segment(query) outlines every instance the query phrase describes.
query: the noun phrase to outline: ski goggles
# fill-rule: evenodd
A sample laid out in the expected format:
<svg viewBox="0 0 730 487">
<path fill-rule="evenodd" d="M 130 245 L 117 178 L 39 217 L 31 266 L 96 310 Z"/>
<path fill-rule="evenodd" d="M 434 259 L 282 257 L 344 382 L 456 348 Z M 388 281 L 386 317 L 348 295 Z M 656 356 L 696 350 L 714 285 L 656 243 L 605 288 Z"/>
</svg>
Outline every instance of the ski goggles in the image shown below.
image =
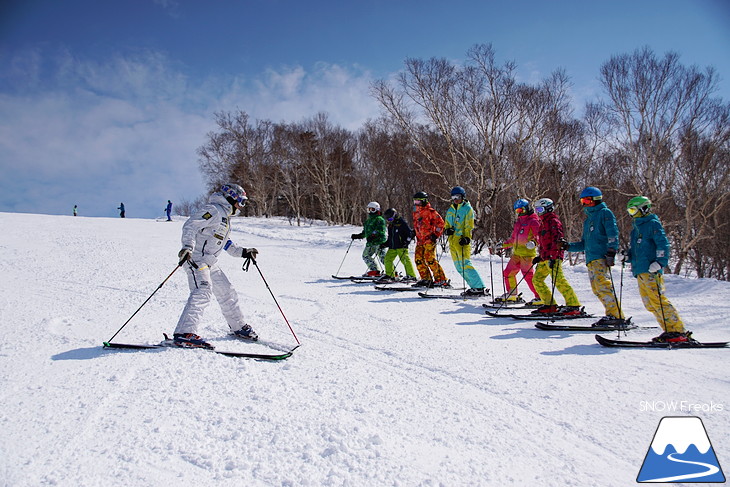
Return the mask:
<svg viewBox="0 0 730 487">
<path fill-rule="evenodd" d="M 526 208 L 524 207 L 519 207 L 514 210 L 516 214 L 520 215 L 526 212 Z"/>
<path fill-rule="evenodd" d="M 227 185 L 222 188 L 222 193 L 234 200 L 242 206 L 245 205 L 245 201 L 248 199 L 244 190 L 240 196 L 237 191 Z"/>
<path fill-rule="evenodd" d="M 372 207 L 368 207 L 367 210 L 368 213 L 376 213 L 378 210 L 377 209 Z"/>
<path fill-rule="evenodd" d="M 594 205 L 595 201 L 597 201 L 591 196 L 588 196 L 580 198 L 580 201 L 583 206 L 590 206 Z"/>
<path fill-rule="evenodd" d="M 628 214 L 633 217 L 633 216 L 637 215 L 640 211 L 641 210 L 637 207 L 628 207 L 627 210 Z"/>
<path fill-rule="evenodd" d="M 454 201 L 463 199 L 464 196 L 460 194 L 454 194 L 456 195 L 451 195 L 451 200 Z"/>
<path fill-rule="evenodd" d="M 535 211 L 538 215 L 544 213 L 545 211 L 545 207 L 541 206 L 538 206 L 534 208 Z"/>
<path fill-rule="evenodd" d="M 421 206 L 425 204 L 427 200 L 425 199 L 413 199 L 413 204 L 416 205 Z"/>
</svg>

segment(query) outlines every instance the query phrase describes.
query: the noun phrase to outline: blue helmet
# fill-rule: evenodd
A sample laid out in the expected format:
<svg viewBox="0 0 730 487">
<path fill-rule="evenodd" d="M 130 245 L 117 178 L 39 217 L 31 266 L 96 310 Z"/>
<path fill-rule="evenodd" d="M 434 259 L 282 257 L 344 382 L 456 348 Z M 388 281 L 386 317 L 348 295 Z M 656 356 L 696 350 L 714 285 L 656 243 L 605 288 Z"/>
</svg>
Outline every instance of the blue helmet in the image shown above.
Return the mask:
<svg viewBox="0 0 730 487">
<path fill-rule="evenodd" d="M 588 197 L 592 197 L 594 200 L 598 200 L 602 199 L 602 193 L 599 189 L 595 187 L 589 186 L 584 189 L 580 194 L 580 198 Z"/>
<path fill-rule="evenodd" d="M 516 213 L 523 214 L 529 214 L 532 210 L 530 203 L 527 199 L 521 198 L 517 200 L 513 203 L 513 208 Z"/>
<path fill-rule="evenodd" d="M 461 196 L 462 198 L 466 196 L 466 192 L 464 188 L 460 186 L 455 186 L 451 191 L 451 196 Z"/>
<path fill-rule="evenodd" d="M 580 195 L 581 204 L 585 207 L 593 207 L 602 202 L 602 194 L 600 190 L 595 187 L 589 186 L 582 191 Z"/>
<path fill-rule="evenodd" d="M 529 207 L 529 202 L 527 199 L 521 198 L 517 200 L 516 200 L 513 206 L 513 209 L 516 210 L 519 208 L 524 208 Z"/>
</svg>

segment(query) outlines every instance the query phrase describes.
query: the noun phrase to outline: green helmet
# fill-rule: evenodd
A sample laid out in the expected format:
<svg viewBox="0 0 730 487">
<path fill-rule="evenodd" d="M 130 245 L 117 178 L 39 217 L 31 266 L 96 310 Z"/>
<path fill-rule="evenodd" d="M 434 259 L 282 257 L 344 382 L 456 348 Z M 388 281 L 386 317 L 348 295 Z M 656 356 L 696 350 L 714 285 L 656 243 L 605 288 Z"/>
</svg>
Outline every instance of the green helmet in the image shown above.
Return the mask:
<svg viewBox="0 0 730 487">
<path fill-rule="evenodd" d="M 627 204 L 627 210 L 631 216 L 636 217 L 644 216 L 651 212 L 652 203 L 650 199 L 644 196 L 638 196 L 629 200 Z"/>
</svg>

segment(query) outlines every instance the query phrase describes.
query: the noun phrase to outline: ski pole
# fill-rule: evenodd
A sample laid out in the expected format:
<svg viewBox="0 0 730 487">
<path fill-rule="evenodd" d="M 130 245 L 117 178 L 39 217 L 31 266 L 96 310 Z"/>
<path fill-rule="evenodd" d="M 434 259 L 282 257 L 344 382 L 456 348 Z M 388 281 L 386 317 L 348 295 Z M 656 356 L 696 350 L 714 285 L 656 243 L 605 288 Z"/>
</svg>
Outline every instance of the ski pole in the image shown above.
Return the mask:
<svg viewBox="0 0 730 487">
<path fill-rule="evenodd" d="M 348 246 L 345 254 L 339 267 L 338 268 L 337 273 L 336 271 L 335 276 L 338 276 L 342 266 L 343 265 L 345 260 L 354 241 L 352 238 Z"/>
<path fill-rule="evenodd" d="M 494 243 L 491 238 L 488 243 L 490 252 L 490 257 L 489 261 L 490 269 L 490 289 L 493 293 L 494 292 L 493 271 L 493 266 L 492 257 L 494 254 Z"/>
<path fill-rule="evenodd" d="M 252 257 L 248 257 L 244 263 L 242 269 L 247 272 L 249 268 L 250 263 L 253 262 L 253 263 L 266 286 L 278 308 L 288 326 L 298 345 L 302 345 L 301 344 L 278 302 L 270 287 L 268 283 L 264 277 L 257 263 L 256 259 Z"/>
<path fill-rule="evenodd" d="M 664 314 L 662 295 L 661 291 L 658 277 L 660 276 L 657 272 L 654 276 L 654 278 L 657 290 L 662 318 L 664 331 L 666 332 L 667 328 L 665 313 Z"/>
<path fill-rule="evenodd" d="M 614 280 L 612 274 L 612 270 L 610 266 L 607 266 L 608 273 L 609 279 L 611 283 L 611 287 L 614 299 L 616 303 L 619 313 L 619 317 L 620 319 L 624 319 L 624 315 L 621 306 L 621 304 L 618 298 L 617 294 L 615 290 Z"/>
<path fill-rule="evenodd" d="M 117 335 L 133 318 L 146 304 L 154 295 L 170 278 L 183 264 L 186 260 L 181 260 L 175 268 L 159 285 L 155 290 L 142 304 L 129 318 L 106 343 L 111 342 Z M 195 265 L 191 260 L 191 265 Z"/>
<path fill-rule="evenodd" d="M 460 265 L 461 267 L 462 285 L 466 293 L 466 281 L 465 277 L 466 271 L 465 267 L 464 250 L 464 246 L 460 245 L 461 249 L 461 260 Z M 465 301 L 466 299 L 466 294 L 464 297 Z"/>
</svg>

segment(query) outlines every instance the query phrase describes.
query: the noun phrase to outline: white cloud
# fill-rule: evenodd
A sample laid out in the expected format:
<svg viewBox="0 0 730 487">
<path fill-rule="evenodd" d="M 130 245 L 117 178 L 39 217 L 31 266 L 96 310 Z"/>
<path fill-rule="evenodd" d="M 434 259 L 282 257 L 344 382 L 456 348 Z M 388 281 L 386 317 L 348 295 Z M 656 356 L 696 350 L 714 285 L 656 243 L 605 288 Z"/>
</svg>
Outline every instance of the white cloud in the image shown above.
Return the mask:
<svg viewBox="0 0 730 487">
<path fill-rule="evenodd" d="M 252 78 L 191 80 L 163 55 L 149 51 L 113 57 L 101 62 L 77 58 L 64 50 L 52 58 L 45 58 L 36 51 L 28 51 L 23 59 L 10 60 L 15 67 L 0 94 L 0 148 L 3 170 L 15 175 L 0 182 L 0 211 L 67 213 L 77 203 L 85 215 L 113 216 L 120 201 L 124 201 L 130 216 L 155 216 L 161 203 L 169 199 L 194 199 L 204 190 L 195 150 L 203 144 L 207 133 L 214 130 L 213 111 L 244 110 L 254 118 L 296 122 L 322 111 L 328 112 L 332 121 L 353 130 L 378 113 L 376 103 L 369 95 L 370 75 L 365 71 L 327 64 L 319 64 L 310 72 L 299 66 L 268 71 Z M 50 195 L 55 202 L 39 207 L 38 200 L 44 201 Z"/>
</svg>

